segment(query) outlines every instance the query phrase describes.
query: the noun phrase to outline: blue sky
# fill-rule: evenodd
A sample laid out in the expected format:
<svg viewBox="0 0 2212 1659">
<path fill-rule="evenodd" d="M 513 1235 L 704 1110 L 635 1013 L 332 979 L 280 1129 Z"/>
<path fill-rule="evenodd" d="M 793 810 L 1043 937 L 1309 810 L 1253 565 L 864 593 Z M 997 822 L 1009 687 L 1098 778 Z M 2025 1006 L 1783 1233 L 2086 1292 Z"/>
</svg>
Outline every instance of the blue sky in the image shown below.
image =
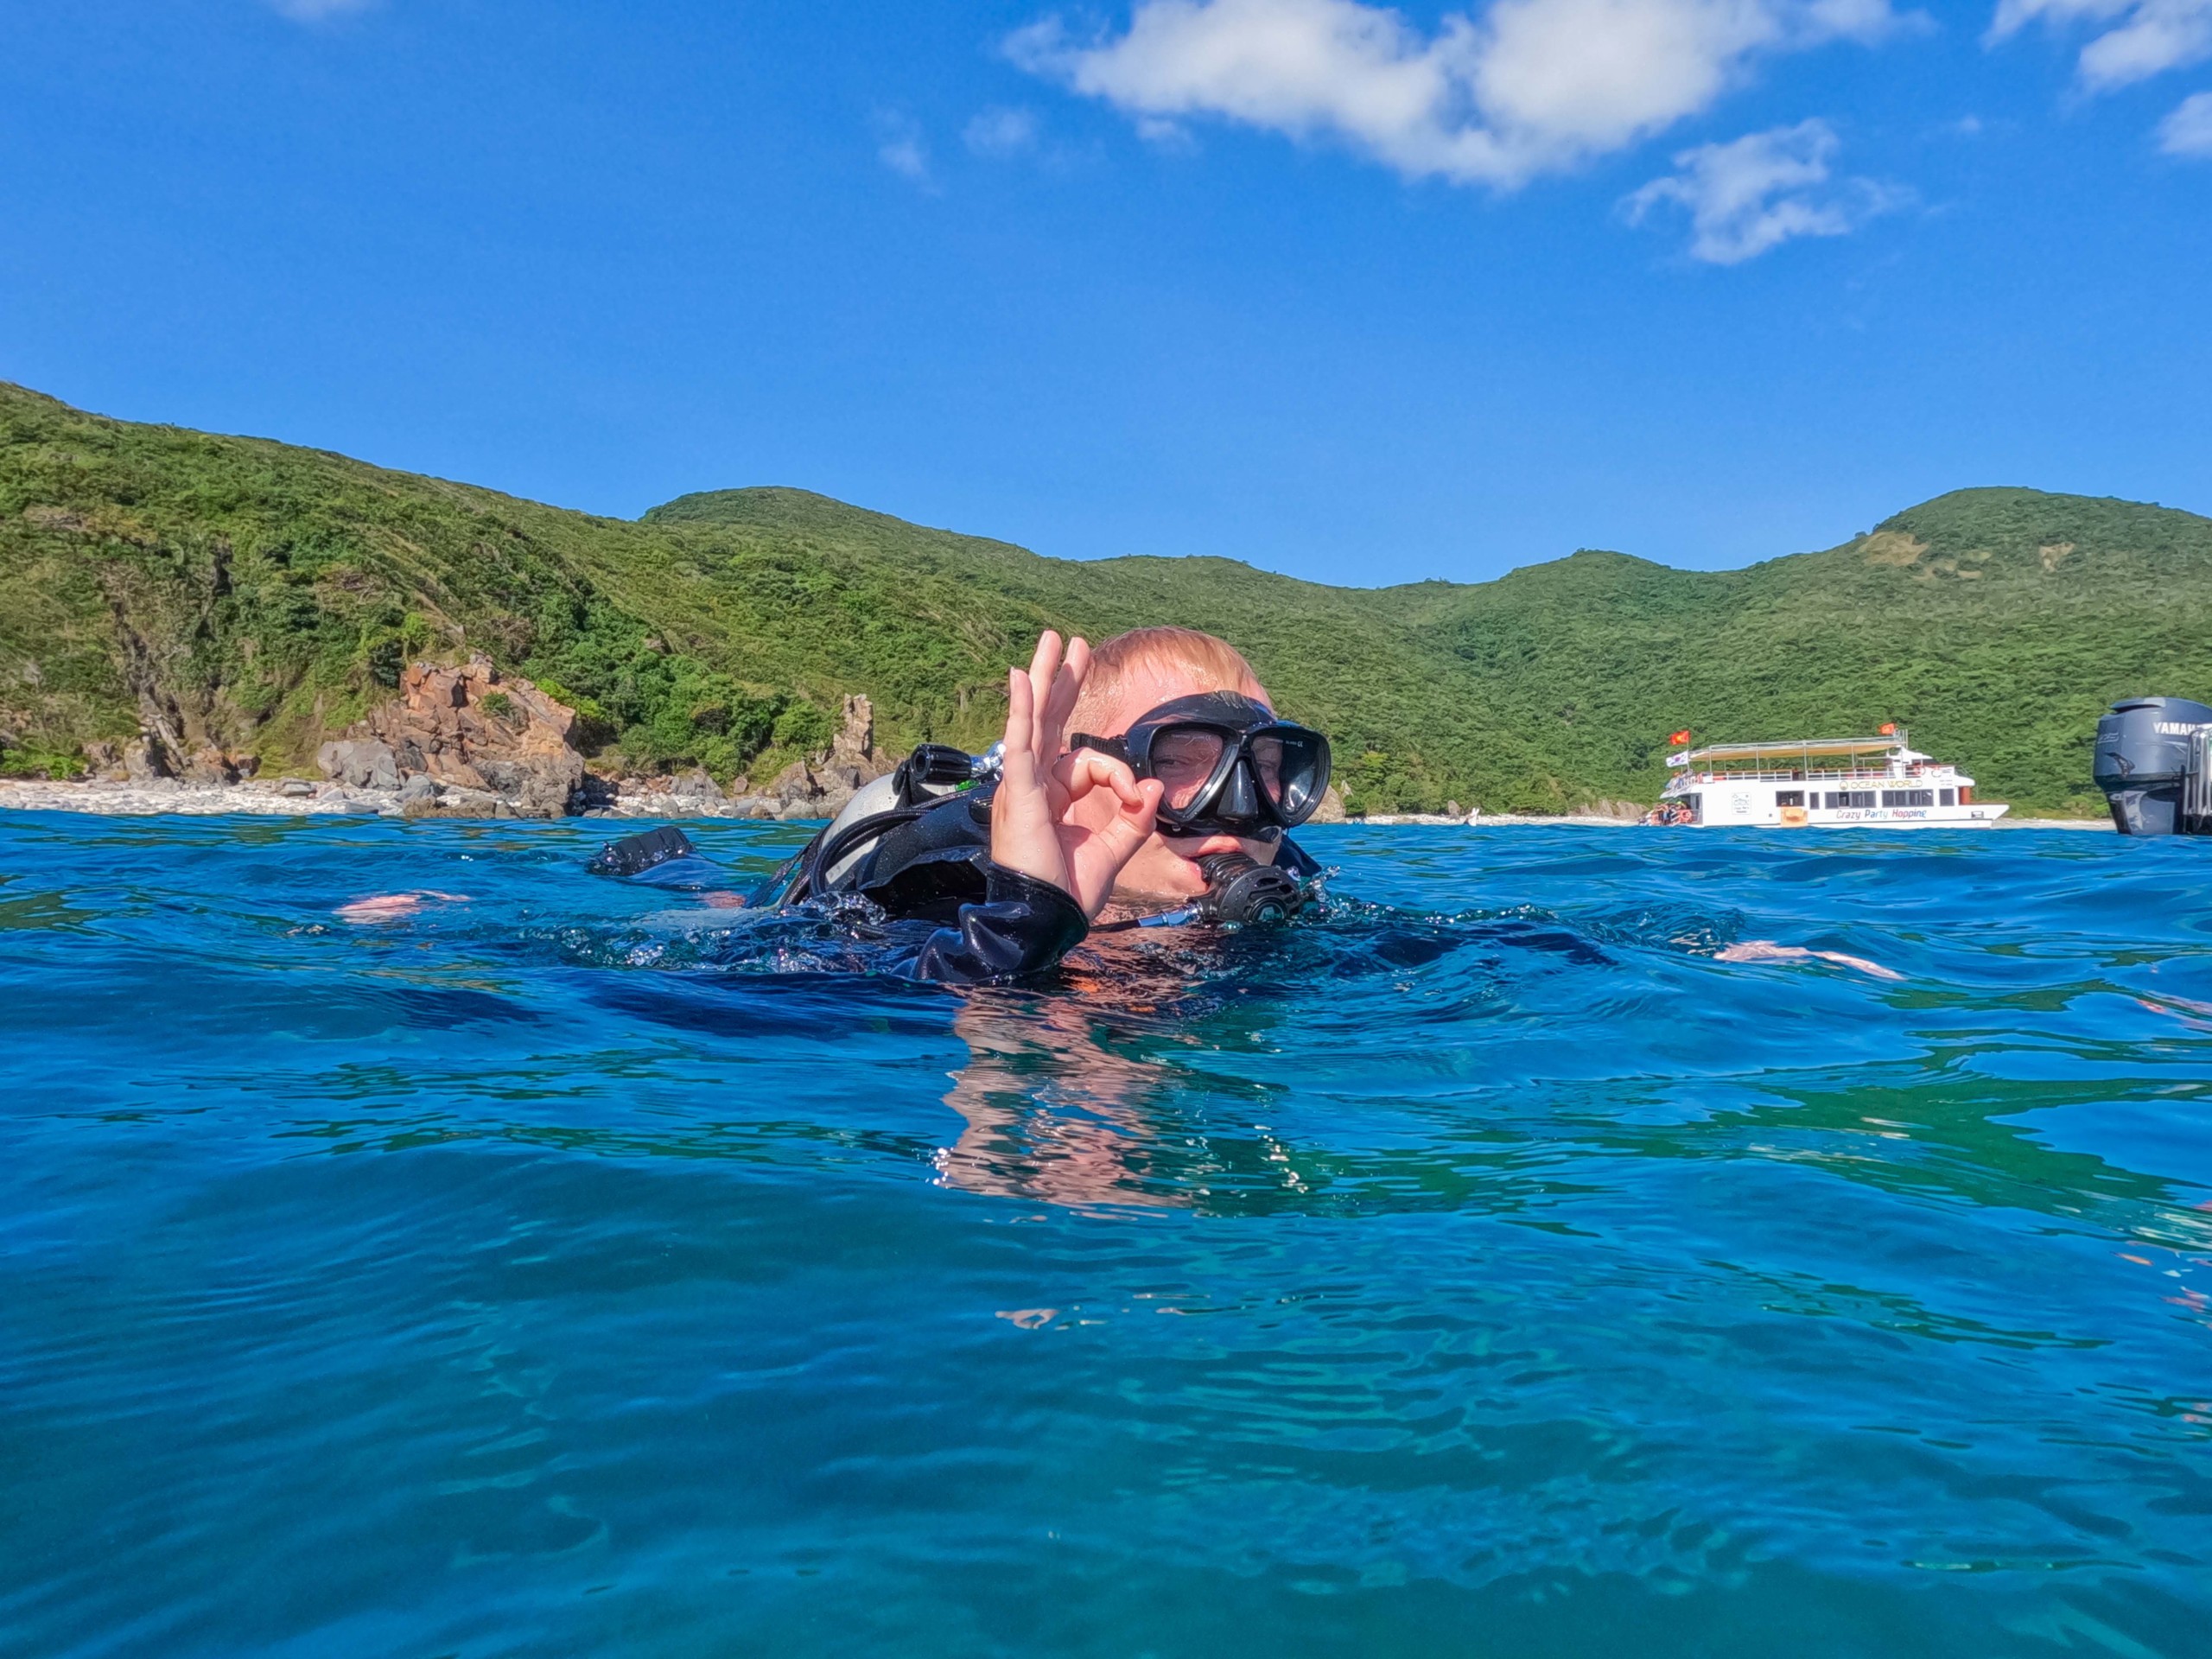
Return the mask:
<svg viewBox="0 0 2212 1659">
<path fill-rule="evenodd" d="M 1042 3 L 514 3 L 505 0 L 20 0 L 0 16 L 0 374 L 108 414 L 279 437 L 616 516 L 693 489 L 779 482 L 1061 555 L 1216 553 L 1321 581 L 1477 580 L 1589 544 L 1709 568 L 1833 543 L 1946 488 L 2007 482 L 2212 507 L 2212 0 L 2012 0 L 1915 10 L 1882 0 L 1527 0 L 1389 10 L 1356 0 L 1145 0 L 1079 9 Z"/>
</svg>

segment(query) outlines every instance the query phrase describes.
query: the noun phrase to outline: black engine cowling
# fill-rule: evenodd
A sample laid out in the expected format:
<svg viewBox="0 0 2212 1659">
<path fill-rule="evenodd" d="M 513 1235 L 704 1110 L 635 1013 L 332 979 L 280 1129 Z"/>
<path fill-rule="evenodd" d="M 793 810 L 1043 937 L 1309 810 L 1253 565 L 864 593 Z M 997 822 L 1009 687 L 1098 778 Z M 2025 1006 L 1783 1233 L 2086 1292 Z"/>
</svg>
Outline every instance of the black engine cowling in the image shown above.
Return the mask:
<svg viewBox="0 0 2212 1659">
<path fill-rule="evenodd" d="M 2097 787 L 2107 795 L 2116 828 L 2124 835 L 2212 834 L 2212 764 L 2208 764 L 2208 747 L 2212 747 L 2212 707 L 2183 698 L 2145 697 L 2120 702 L 2098 722 L 2093 772 Z"/>
</svg>

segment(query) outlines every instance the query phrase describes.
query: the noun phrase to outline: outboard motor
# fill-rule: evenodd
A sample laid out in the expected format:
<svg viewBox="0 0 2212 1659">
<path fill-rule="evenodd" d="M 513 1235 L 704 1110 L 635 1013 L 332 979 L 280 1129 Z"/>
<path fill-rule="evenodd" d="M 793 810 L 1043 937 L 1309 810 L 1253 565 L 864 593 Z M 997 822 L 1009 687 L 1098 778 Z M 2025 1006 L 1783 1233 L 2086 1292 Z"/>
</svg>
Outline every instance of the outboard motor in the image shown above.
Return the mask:
<svg viewBox="0 0 2212 1659">
<path fill-rule="evenodd" d="M 2093 772 L 2097 787 L 2107 795 L 2116 828 L 2126 836 L 2212 833 L 2212 706 L 2179 698 L 2148 697 L 2120 701 L 2098 722 Z"/>
</svg>

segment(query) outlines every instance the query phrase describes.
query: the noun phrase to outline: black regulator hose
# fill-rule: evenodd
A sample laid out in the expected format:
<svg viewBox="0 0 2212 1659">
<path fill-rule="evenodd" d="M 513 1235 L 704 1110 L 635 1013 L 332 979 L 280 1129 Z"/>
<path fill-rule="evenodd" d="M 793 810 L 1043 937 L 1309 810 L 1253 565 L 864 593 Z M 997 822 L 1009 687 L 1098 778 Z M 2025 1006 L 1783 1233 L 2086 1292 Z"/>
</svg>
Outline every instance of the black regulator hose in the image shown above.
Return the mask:
<svg viewBox="0 0 2212 1659">
<path fill-rule="evenodd" d="M 1298 880 L 1274 865 L 1262 865 L 1242 852 L 1225 852 L 1208 855 L 1197 861 L 1209 885 L 1196 907 L 1203 918 L 1224 924 L 1283 923 L 1294 917 L 1304 903 L 1304 891 Z"/>
</svg>

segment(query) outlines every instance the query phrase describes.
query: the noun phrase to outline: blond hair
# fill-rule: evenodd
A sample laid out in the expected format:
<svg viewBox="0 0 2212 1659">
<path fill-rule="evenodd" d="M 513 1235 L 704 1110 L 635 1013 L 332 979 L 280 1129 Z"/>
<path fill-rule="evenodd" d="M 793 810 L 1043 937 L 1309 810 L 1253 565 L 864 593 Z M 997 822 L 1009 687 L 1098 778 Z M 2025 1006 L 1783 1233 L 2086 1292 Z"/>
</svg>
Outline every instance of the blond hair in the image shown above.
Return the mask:
<svg viewBox="0 0 2212 1659">
<path fill-rule="evenodd" d="M 1096 731 L 1095 723 L 1111 713 L 1126 683 L 1141 670 L 1179 671 L 1215 689 L 1263 696 L 1263 689 L 1249 661 L 1233 646 L 1216 636 L 1179 626 L 1159 626 L 1132 629 L 1093 647 L 1090 670 L 1071 719 L 1071 730 Z"/>
</svg>

